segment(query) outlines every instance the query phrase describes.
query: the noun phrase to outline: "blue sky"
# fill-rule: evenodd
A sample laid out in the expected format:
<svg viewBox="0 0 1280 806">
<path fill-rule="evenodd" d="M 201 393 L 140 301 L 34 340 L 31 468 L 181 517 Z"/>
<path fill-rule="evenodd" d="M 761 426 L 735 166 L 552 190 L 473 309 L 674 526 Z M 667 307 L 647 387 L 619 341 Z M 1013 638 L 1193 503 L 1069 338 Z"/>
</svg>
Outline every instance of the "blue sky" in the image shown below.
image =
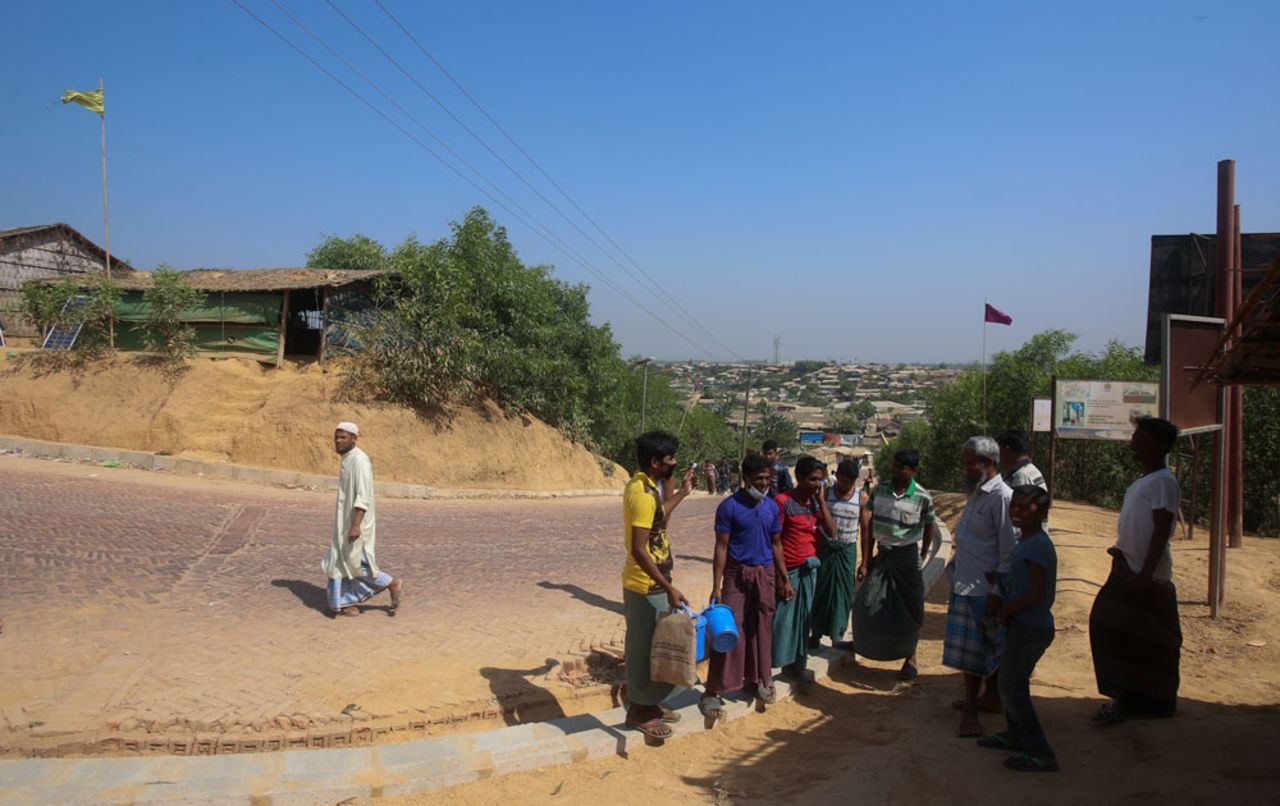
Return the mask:
<svg viewBox="0 0 1280 806">
<path fill-rule="evenodd" d="M 1050 326 L 1073 330 L 1091 350 L 1113 337 L 1138 346 L 1143 341 L 1150 234 L 1213 230 L 1216 160 L 1234 157 L 1245 231 L 1280 231 L 1280 62 L 1274 48 L 1280 5 L 1274 2 L 872 3 L 505 2 L 429 3 L 382 1 L 670 295 L 740 356 L 767 358 L 779 333 L 784 357 L 961 362 L 979 358 L 983 296 L 1014 316 L 1014 326 L 989 330 L 989 350 L 1011 347 Z M 562 278 L 590 283 L 596 319 L 610 322 L 625 352 L 668 358 L 706 357 L 672 329 L 723 355 L 664 301 L 627 276 L 522 185 L 320 0 L 279 1 L 592 263 L 667 320 L 658 324 L 411 143 L 228 1 L 139 2 L 9 3 L 0 42 L 0 227 L 65 220 L 99 242 L 102 235 L 97 122 L 89 112 L 55 103 L 62 90 L 106 82 L 112 250 L 139 268 L 292 266 L 326 233 L 363 233 L 391 245 L 411 233 L 433 240 L 472 205 L 483 204 L 505 225 L 526 262 L 551 263 Z M 576 214 L 383 15 L 372 0 L 333 0 L 571 217 Z M 399 120 L 392 110 L 265 0 L 242 1 Z"/>
</svg>

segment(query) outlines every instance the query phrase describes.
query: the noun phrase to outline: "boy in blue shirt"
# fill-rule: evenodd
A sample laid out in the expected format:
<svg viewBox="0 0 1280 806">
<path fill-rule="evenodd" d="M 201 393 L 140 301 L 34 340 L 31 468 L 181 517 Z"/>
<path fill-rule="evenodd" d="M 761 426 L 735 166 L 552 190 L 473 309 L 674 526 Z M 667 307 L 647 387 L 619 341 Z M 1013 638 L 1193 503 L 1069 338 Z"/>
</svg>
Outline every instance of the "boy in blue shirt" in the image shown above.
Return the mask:
<svg viewBox="0 0 1280 806">
<path fill-rule="evenodd" d="M 1011 556 L 1009 570 L 1002 581 L 1002 602 L 995 615 L 1006 628 L 998 685 L 1006 717 L 1007 731 L 982 737 L 977 743 L 983 747 L 1015 751 L 1005 762 L 1006 767 L 1015 771 L 1043 772 L 1058 771 L 1058 763 L 1039 722 L 1030 695 L 1030 679 L 1037 663 L 1054 639 L 1054 622 L 1051 610 L 1055 597 L 1057 564 L 1055 547 L 1042 526 L 1050 508 L 1050 497 L 1046 491 L 1034 484 L 1015 486 L 1010 504 L 1010 520 L 1021 532 Z"/>
</svg>

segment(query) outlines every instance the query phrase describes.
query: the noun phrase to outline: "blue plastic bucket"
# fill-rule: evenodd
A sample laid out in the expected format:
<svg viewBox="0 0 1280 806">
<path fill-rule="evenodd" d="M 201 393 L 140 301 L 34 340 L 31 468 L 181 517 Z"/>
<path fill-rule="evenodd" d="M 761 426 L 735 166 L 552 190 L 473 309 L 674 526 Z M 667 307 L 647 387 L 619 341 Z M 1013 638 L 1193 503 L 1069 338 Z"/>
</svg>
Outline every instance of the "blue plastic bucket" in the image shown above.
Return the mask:
<svg viewBox="0 0 1280 806">
<path fill-rule="evenodd" d="M 736 645 L 739 639 L 739 635 L 732 609 L 725 605 L 717 603 L 713 603 L 702 611 L 702 615 L 706 618 L 707 626 L 706 630 L 708 643 L 714 651 L 723 653 L 731 651 Z"/>
<path fill-rule="evenodd" d="M 708 620 L 704 614 L 700 613 L 694 613 L 688 606 L 682 606 L 682 610 L 694 619 L 696 627 L 696 658 L 697 662 L 701 662 L 706 659 L 707 653 L 707 628 Z"/>
</svg>

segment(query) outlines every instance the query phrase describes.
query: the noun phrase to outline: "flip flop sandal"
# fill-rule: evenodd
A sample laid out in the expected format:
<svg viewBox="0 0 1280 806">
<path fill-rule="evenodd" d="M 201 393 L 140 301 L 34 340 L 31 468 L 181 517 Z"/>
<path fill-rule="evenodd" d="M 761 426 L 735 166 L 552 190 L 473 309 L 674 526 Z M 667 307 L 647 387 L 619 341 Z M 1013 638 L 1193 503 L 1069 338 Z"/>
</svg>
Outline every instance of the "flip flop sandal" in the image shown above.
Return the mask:
<svg viewBox="0 0 1280 806">
<path fill-rule="evenodd" d="M 359 616 L 361 612 L 356 606 L 349 606 L 336 611 L 331 614 L 333 618 L 344 617 L 352 617 Z"/>
<path fill-rule="evenodd" d="M 672 729 L 661 720 L 661 717 L 641 723 L 629 721 L 625 722 L 625 726 L 629 729 L 635 730 L 652 739 L 663 740 L 670 738 L 673 734 Z"/>
<path fill-rule="evenodd" d="M 757 698 L 766 705 L 772 705 L 777 703 L 777 695 L 776 688 L 772 685 L 765 686 L 763 685 L 758 685 L 757 690 Z"/>
<path fill-rule="evenodd" d="M 1043 757 L 1024 753 L 1018 753 L 1007 758 L 1004 763 L 1008 769 L 1023 772 L 1055 772 L 1060 769 L 1056 759 Z"/>
<path fill-rule="evenodd" d="M 725 704 L 722 698 L 715 695 L 705 695 L 698 701 L 698 706 L 699 710 L 709 723 L 713 724 L 724 717 L 724 710 Z"/>
<path fill-rule="evenodd" d="M 661 719 L 664 723 L 673 724 L 680 722 L 682 718 L 682 714 L 664 706 L 659 706 L 662 713 Z"/>
<path fill-rule="evenodd" d="M 984 732 L 980 722 L 974 720 L 972 721 L 962 721 L 956 731 L 956 736 L 960 738 L 977 738 L 983 736 Z"/>
<path fill-rule="evenodd" d="M 1105 727 L 1118 724 L 1124 721 L 1128 717 L 1114 701 L 1103 704 L 1093 716 L 1092 720 Z"/>
<path fill-rule="evenodd" d="M 389 612 L 393 614 L 397 612 L 401 604 L 404 586 L 403 581 L 398 588 L 390 592 L 390 605 Z"/>
<path fill-rule="evenodd" d="M 901 680 L 910 682 L 916 680 L 919 675 L 919 668 L 915 665 L 908 664 L 898 671 L 897 677 Z"/>
<path fill-rule="evenodd" d="M 980 747 L 1015 752 L 1019 750 L 1018 744 L 1006 733 L 1001 732 L 983 736 L 977 740 L 976 744 Z"/>
</svg>

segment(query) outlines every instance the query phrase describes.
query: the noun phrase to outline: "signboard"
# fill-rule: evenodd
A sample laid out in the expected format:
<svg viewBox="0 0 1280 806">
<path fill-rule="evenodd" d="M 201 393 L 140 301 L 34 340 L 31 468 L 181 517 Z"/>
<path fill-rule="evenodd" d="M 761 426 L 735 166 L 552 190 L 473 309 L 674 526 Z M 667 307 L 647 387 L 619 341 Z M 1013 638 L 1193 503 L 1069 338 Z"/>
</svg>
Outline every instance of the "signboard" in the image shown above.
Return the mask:
<svg viewBox="0 0 1280 806">
<path fill-rule="evenodd" d="M 1053 425 L 1056 433 L 1060 438 L 1128 441 L 1132 435 L 1135 421 L 1143 416 L 1159 416 L 1159 384 L 1154 382 L 1058 380 L 1055 391 L 1056 409 L 1053 413 Z"/>
<path fill-rule="evenodd" d="M 1043 398 L 1038 398 L 1032 400 L 1032 432 L 1048 432 L 1052 430 L 1052 403 L 1051 399 Z"/>
<path fill-rule="evenodd" d="M 1219 408 L 1220 387 L 1206 381 L 1193 387 L 1193 381 L 1202 367 L 1213 359 L 1224 325 L 1224 319 L 1174 314 L 1166 314 L 1163 321 L 1162 336 L 1161 416 L 1177 425 L 1182 435 L 1220 430 L 1222 421 Z"/>
</svg>

